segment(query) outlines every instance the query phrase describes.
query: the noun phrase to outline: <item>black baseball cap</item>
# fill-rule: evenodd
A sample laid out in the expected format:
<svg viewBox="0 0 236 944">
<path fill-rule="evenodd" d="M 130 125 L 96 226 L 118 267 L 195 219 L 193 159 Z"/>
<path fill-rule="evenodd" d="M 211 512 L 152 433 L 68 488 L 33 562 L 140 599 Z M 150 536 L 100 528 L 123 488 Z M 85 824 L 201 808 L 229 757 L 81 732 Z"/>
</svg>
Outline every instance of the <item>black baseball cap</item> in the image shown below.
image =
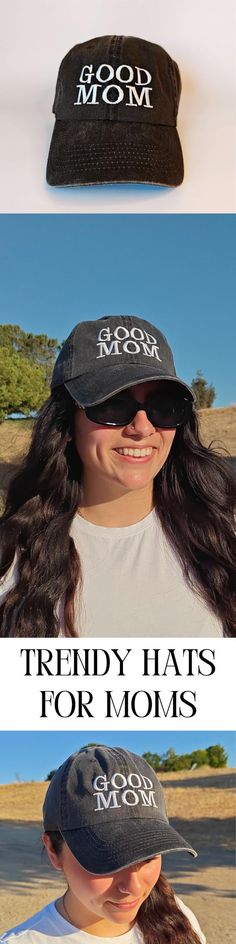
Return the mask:
<svg viewBox="0 0 236 944">
<path fill-rule="evenodd" d="M 174 187 L 182 183 L 184 173 L 182 152 L 176 126 L 181 89 L 180 71 L 177 65 L 162 47 L 143 39 L 127 36 L 101 36 L 74 46 L 67 54 L 60 65 L 53 108 L 56 120 L 49 152 L 46 175 L 49 185 L 59 186 L 130 182 L 135 183 L 144 183 Z"/>
<path fill-rule="evenodd" d="M 138 317 L 128 315 L 104 316 L 94 321 L 84 321 L 77 325 L 64 343 L 54 366 L 51 385 L 52 391 L 63 383 L 77 404 L 85 408 L 99 403 L 126 388 L 135 384 L 149 380 L 163 380 L 173 382 L 186 397 L 186 390 L 190 399 L 194 400 L 193 392 L 189 386 L 176 375 L 172 352 L 165 337 L 157 327 Z"/>
<path fill-rule="evenodd" d="M 45 831 L 59 831 L 75 857 L 85 870 L 100 875 L 116 872 L 134 863 L 172 851 L 186 851 L 196 857 L 197 853 L 169 823 L 165 807 L 163 789 L 153 770 L 142 757 L 120 748 L 109 748 L 103 745 L 85 748 L 69 757 L 53 776 L 46 794 L 43 810 L 44 824 Z"/>
</svg>

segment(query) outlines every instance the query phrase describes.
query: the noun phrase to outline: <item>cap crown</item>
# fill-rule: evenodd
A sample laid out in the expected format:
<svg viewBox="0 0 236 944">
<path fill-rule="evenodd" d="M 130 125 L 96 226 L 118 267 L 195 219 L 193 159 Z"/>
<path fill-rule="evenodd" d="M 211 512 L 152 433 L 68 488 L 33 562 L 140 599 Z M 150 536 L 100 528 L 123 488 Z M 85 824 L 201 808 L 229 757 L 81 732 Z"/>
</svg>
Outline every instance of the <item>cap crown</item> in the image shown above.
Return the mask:
<svg viewBox="0 0 236 944">
<path fill-rule="evenodd" d="M 175 126 L 176 122 L 181 88 L 181 81 L 178 66 L 162 47 L 142 39 L 128 36 L 107 36 L 96 38 L 74 46 L 63 59 L 59 71 L 53 108 L 57 119 L 73 121 L 109 120 Z"/>
<path fill-rule="evenodd" d="M 152 818 L 168 823 L 165 807 L 163 790 L 154 772 L 142 757 L 118 748 L 110 749 L 98 746 L 94 748 L 87 748 L 71 756 L 59 769 L 53 778 L 47 792 L 44 805 L 44 827 L 49 830 L 66 830 L 97 826 L 103 820 L 106 824 L 121 818 L 127 820 L 131 817 L 141 819 Z"/>
<path fill-rule="evenodd" d="M 156 369 L 170 377 L 176 377 L 175 367 L 171 350 L 163 334 L 156 328 L 145 320 L 134 316 L 108 316 L 95 321 L 83 322 L 75 327 L 65 342 L 55 364 L 52 379 L 52 388 L 77 377 L 82 377 L 103 371 L 107 364 L 113 367 L 117 364 L 121 367 L 132 364 Z"/>
</svg>

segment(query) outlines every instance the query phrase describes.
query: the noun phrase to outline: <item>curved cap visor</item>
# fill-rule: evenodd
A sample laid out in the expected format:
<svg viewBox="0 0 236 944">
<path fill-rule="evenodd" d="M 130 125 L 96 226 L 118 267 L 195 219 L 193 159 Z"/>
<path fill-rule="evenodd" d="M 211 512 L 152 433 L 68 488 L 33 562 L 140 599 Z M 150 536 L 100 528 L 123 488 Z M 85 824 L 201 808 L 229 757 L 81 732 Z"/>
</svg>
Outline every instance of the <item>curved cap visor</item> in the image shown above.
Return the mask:
<svg viewBox="0 0 236 944">
<path fill-rule="evenodd" d="M 188 393 L 194 402 L 193 392 L 190 387 L 177 377 L 171 377 L 169 375 L 153 371 L 153 366 L 149 368 L 134 364 L 135 365 L 127 365 L 127 372 L 123 366 L 114 365 L 110 370 L 102 371 L 99 380 L 97 375 L 89 374 L 67 381 L 64 385 L 79 407 L 89 407 L 101 403 L 110 397 L 138 383 L 149 381 L 155 381 L 164 380 L 171 384 L 177 384 L 183 394 Z"/>
<path fill-rule="evenodd" d="M 49 152 L 46 175 L 47 183 L 54 186 L 92 185 L 110 183 L 139 183 L 175 187 L 182 183 L 184 174 L 183 158 L 180 141 L 176 127 L 168 125 L 148 125 L 140 122 L 138 127 L 133 123 L 110 121 L 65 121 L 56 119 Z"/>
<path fill-rule="evenodd" d="M 136 819 L 130 818 L 128 826 L 123 823 L 112 823 L 107 830 L 109 838 L 105 838 L 104 824 L 98 825 L 96 830 L 87 827 L 71 830 L 62 830 L 61 834 L 75 857 L 82 867 L 89 872 L 99 875 L 116 872 L 130 865 L 165 853 L 179 851 L 187 852 L 196 857 L 197 853 L 180 835 L 177 831 L 166 822 L 158 822 L 154 818 L 146 821 L 144 825 Z"/>
</svg>

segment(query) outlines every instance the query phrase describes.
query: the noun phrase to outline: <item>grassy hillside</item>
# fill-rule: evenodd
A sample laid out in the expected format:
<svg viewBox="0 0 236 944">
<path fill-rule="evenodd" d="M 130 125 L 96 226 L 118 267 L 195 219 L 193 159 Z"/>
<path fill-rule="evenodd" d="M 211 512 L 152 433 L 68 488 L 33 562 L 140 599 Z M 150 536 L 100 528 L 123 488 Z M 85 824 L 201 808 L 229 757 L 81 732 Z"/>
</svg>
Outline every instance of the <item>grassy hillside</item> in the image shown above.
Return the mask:
<svg viewBox="0 0 236 944">
<path fill-rule="evenodd" d="M 235 806 L 235 771 L 229 768 L 221 769 L 213 769 L 207 766 L 197 770 L 157 774 L 165 789 L 165 794 L 169 817 L 175 816 L 178 812 L 178 817 L 190 820 L 199 819 L 199 816 L 207 817 L 211 816 L 223 819 L 234 814 Z M 44 782 L 38 782 L 26 783 L 22 782 L 5 785 L 0 785 L 0 821 L 29 822 L 40 823 L 42 806 L 48 784 Z"/>
</svg>

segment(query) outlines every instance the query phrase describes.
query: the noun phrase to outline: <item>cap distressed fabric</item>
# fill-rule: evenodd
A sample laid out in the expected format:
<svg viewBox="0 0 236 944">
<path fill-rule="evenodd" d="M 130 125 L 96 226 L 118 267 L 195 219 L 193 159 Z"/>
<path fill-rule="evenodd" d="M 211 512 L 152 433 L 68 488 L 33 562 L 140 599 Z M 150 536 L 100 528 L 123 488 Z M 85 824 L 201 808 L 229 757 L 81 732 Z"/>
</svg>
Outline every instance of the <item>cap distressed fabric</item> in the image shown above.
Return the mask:
<svg viewBox="0 0 236 944">
<path fill-rule="evenodd" d="M 153 770 L 142 757 L 120 748 L 108 748 L 102 745 L 89 748 L 85 748 L 68 758 L 53 777 L 45 797 L 43 813 L 45 831 L 59 830 L 63 838 L 78 861 L 87 871 L 101 875 L 115 872 L 132 864 L 171 851 L 186 851 L 196 857 L 197 853 L 169 823 L 165 807 L 163 789 Z"/>
<path fill-rule="evenodd" d="M 132 385 L 149 380 L 163 380 L 172 381 L 194 400 L 193 392 L 187 384 L 176 376 L 176 372 L 172 352 L 165 337 L 160 330 L 145 320 L 131 315 L 104 316 L 94 321 L 85 321 L 77 324 L 64 343 L 54 366 L 51 385 L 52 391 L 63 383 L 77 404 L 85 408 L 96 404 Z"/>
<path fill-rule="evenodd" d="M 49 152 L 46 175 L 48 184 L 55 186 L 66 186 L 120 182 L 146 183 L 173 187 L 182 183 L 184 173 L 182 151 L 176 127 L 181 88 L 179 67 L 162 47 L 146 40 L 128 36 L 101 36 L 76 45 L 67 53 L 60 65 L 53 108 L 56 120 Z"/>
</svg>

